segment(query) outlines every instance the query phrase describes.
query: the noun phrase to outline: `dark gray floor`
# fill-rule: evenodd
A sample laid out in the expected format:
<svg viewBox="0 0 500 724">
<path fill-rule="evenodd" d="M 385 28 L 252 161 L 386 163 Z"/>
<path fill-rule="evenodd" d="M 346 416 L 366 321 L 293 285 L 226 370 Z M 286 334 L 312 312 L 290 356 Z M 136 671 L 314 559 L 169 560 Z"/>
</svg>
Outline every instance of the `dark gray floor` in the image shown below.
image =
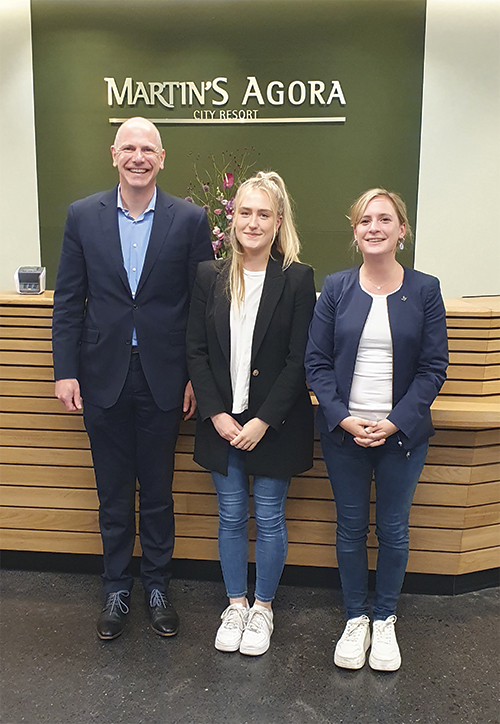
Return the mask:
<svg viewBox="0 0 500 724">
<path fill-rule="evenodd" d="M 357 673 L 337 669 L 332 662 L 333 645 L 344 624 L 339 591 L 281 586 L 274 606 L 276 627 L 268 653 L 255 658 L 217 652 L 212 645 L 219 615 L 225 604 L 223 584 L 174 580 L 170 591 L 181 616 L 181 629 L 177 637 L 163 640 L 149 629 L 139 583 L 132 593 L 132 610 L 126 630 L 119 639 L 105 643 L 97 640 L 94 625 L 100 601 L 99 576 L 2 570 L 1 641 L 2 646 L 1 713 L 4 724 L 212 724 L 217 722 L 273 724 L 417 724 L 485 724 L 499 721 L 498 704 L 499 675 L 498 588 L 452 597 L 402 595 L 397 630 L 403 658 L 402 669 L 394 674 L 373 673 L 367 665 Z"/>
</svg>

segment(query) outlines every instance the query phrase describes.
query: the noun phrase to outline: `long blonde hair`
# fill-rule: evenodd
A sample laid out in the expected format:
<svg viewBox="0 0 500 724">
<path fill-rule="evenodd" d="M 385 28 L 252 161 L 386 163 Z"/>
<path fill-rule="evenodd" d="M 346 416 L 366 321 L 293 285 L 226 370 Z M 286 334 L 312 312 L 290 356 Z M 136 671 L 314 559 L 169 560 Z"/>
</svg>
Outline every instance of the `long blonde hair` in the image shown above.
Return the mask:
<svg viewBox="0 0 500 724">
<path fill-rule="evenodd" d="M 288 268 L 292 263 L 299 260 L 300 243 L 295 226 L 290 198 L 283 180 L 278 173 L 271 171 L 267 172 L 261 171 L 241 184 L 236 193 L 234 203 L 234 219 L 238 215 L 244 195 L 249 191 L 259 190 L 264 192 L 268 196 L 275 219 L 282 218 L 274 239 L 271 253 L 275 250 L 282 258 L 283 269 Z M 231 249 L 231 256 L 229 272 L 229 290 L 230 299 L 235 301 L 238 307 L 243 303 L 244 295 L 243 250 L 236 236 L 234 221 L 230 230 L 229 238 Z"/>
</svg>

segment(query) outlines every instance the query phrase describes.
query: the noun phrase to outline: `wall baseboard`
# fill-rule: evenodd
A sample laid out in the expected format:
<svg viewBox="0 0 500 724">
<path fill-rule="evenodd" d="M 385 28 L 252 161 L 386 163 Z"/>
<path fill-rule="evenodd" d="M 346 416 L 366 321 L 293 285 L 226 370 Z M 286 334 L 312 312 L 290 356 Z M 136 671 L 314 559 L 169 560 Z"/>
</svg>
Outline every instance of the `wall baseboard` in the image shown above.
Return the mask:
<svg viewBox="0 0 500 724">
<path fill-rule="evenodd" d="M 98 555 L 33 552 L 8 550 L 1 552 L 0 567 L 7 570 L 24 570 L 73 573 L 100 574 L 102 570 L 102 556 Z M 446 575 L 406 573 L 403 589 L 403 593 L 438 595 L 455 595 L 500 586 L 500 567 L 461 575 Z M 281 581 L 283 585 L 340 589 L 340 576 L 337 568 L 327 568 L 286 565 Z M 173 559 L 173 578 L 223 582 L 219 562 L 184 559 Z M 132 572 L 134 576 L 139 577 L 139 558 L 134 557 L 132 564 Z M 251 563 L 249 567 L 249 578 L 252 583 L 255 579 L 255 564 Z M 374 590 L 375 572 L 370 570 L 369 579 L 370 590 Z"/>
</svg>

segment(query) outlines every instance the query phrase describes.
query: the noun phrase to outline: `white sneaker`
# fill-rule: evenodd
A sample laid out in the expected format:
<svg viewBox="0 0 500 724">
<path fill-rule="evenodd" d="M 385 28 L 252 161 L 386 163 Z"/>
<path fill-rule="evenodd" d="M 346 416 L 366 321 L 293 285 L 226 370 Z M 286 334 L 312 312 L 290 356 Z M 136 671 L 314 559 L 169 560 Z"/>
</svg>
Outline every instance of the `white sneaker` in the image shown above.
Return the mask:
<svg viewBox="0 0 500 724">
<path fill-rule="evenodd" d="M 372 669 L 383 671 L 394 671 L 400 668 L 401 662 L 401 657 L 399 648 L 396 637 L 394 625 L 397 619 L 395 615 L 391 615 L 385 620 L 377 620 L 373 622 L 372 644 L 369 659 L 369 664 Z"/>
<path fill-rule="evenodd" d="M 230 652 L 236 651 L 239 649 L 242 636 L 245 629 L 249 611 L 250 609 L 248 603 L 245 605 L 241 603 L 235 603 L 228 606 L 221 615 L 222 623 L 219 627 L 216 635 L 215 644 L 215 648 L 221 651 Z"/>
<path fill-rule="evenodd" d="M 354 669 L 360 669 L 365 664 L 366 652 L 370 646 L 370 637 L 369 618 L 365 615 L 358 617 L 349 619 L 343 633 L 336 646 L 334 656 L 334 663 L 341 668 Z"/>
<path fill-rule="evenodd" d="M 258 604 L 254 604 L 249 613 L 246 627 L 243 633 L 239 649 L 240 653 L 255 656 L 265 653 L 268 649 L 270 644 L 270 638 L 273 631 L 273 614 L 272 610 Z"/>
</svg>

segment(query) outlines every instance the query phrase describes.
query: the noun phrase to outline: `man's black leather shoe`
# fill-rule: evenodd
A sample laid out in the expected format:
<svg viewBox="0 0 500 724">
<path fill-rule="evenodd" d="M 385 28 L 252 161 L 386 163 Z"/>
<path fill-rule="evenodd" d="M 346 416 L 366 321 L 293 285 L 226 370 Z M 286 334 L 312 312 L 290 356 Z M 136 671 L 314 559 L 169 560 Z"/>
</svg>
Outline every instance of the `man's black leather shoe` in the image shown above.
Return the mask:
<svg viewBox="0 0 500 724">
<path fill-rule="evenodd" d="M 151 627 L 158 635 L 165 636 L 172 636 L 178 633 L 179 619 L 177 612 L 168 598 L 167 594 L 154 588 L 150 593 L 146 593 L 146 600 L 149 611 Z"/>
<path fill-rule="evenodd" d="M 131 594 L 126 589 L 121 591 L 109 593 L 106 598 L 105 606 L 99 616 L 97 623 L 97 632 L 100 639 L 105 640 L 110 640 L 119 636 L 122 632 L 126 623 L 126 617 L 129 611 L 129 607 L 125 603 L 123 599 L 128 597 Z"/>
</svg>

